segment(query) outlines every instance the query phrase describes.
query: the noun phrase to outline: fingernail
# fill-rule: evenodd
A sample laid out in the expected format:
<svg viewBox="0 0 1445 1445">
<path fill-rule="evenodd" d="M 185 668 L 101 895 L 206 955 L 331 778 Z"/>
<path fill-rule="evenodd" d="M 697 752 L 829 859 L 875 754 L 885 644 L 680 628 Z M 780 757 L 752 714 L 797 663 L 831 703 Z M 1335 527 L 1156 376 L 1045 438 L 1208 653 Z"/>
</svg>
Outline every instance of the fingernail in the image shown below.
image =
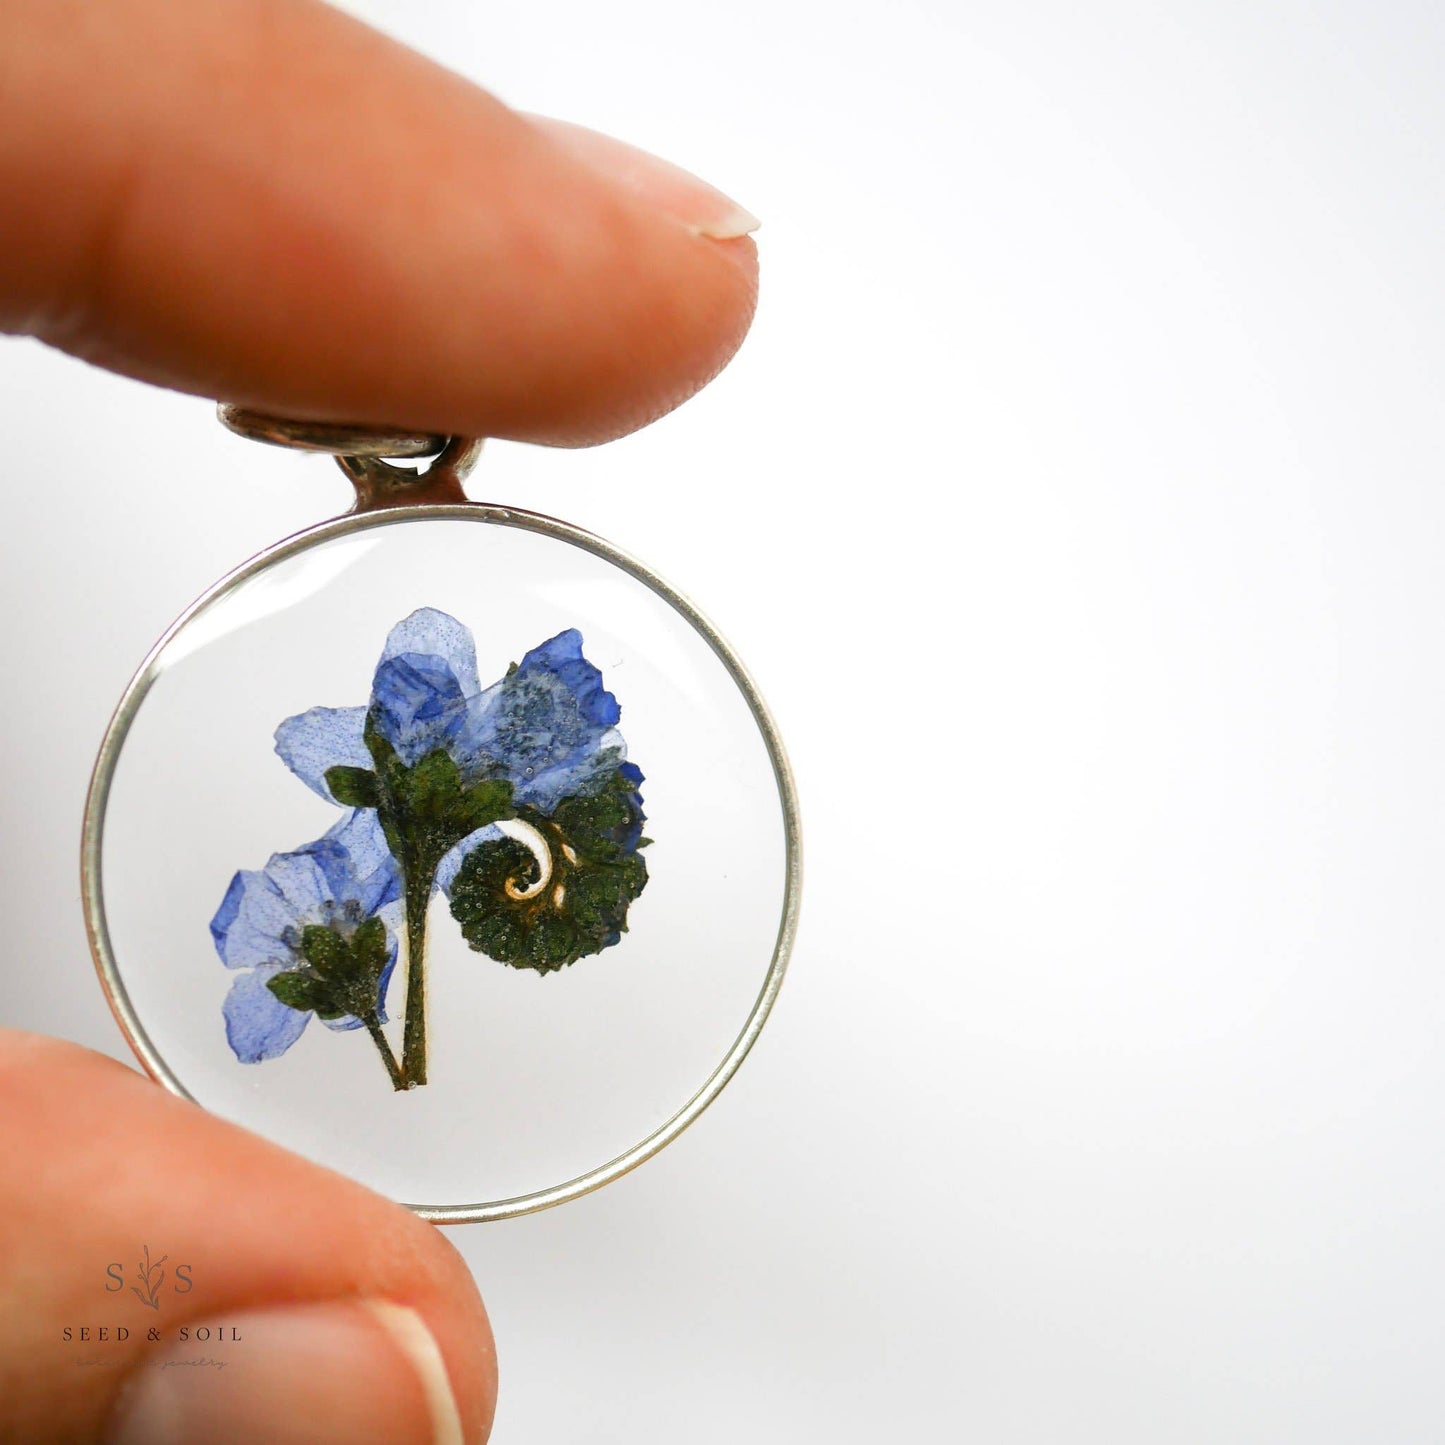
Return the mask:
<svg viewBox="0 0 1445 1445">
<path fill-rule="evenodd" d="M 595 170 L 681 222 L 698 235 L 717 240 L 737 239 L 759 229 L 759 220 L 719 190 L 672 163 L 590 129 L 548 117 L 530 116 L 530 120 L 561 146 Z"/>
<path fill-rule="evenodd" d="M 431 1333 L 416 1311 L 384 1301 L 346 1301 L 293 1306 L 231 1316 L 212 1325 L 197 1321 L 181 1339 L 179 1329 L 165 1329 L 163 1342 L 142 1355 L 120 1395 L 105 1441 L 110 1445 L 247 1445 L 260 1440 L 270 1445 L 370 1445 L 464 1445 L 461 1424 L 443 1359 Z"/>
</svg>

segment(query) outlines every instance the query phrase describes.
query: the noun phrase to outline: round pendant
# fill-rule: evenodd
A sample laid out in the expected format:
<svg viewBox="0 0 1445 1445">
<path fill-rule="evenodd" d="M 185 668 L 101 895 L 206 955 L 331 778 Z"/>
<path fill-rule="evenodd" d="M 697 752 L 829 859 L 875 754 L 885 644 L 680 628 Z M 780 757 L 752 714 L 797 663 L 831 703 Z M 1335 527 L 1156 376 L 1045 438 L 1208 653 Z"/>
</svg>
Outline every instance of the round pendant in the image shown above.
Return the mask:
<svg viewBox="0 0 1445 1445">
<path fill-rule="evenodd" d="M 588 533 L 530 512 L 457 500 L 410 505 L 404 491 L 275 545 L 214 585 L 164 634 L 127 687 L 101 746 L 86 811 L 83 872 L 86 917 L 98 968 L 116 1016 L 145 1068 L 171 1090 L 440 1220 L 490 1220 L 555 1205 L 619 1177 L 679 1134 L 724 1087 L 759 1033 L 781 982 L 798 910 L 800 860 L 794 788 L 776 731 L 738 659 L 693 606 L 639 563 Z"/>
</svg>

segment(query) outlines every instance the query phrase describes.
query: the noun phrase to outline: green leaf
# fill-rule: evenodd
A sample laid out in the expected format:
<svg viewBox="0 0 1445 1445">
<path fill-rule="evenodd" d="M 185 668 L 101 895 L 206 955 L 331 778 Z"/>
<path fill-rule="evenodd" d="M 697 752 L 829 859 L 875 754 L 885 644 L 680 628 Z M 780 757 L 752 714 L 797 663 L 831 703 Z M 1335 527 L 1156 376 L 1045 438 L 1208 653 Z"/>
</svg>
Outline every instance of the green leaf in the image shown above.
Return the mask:
<svg viewBox="0 0 1445 1445">
<path fill-rule="evenodd" d="M 445 750 L 438 748 L 427 754 L 403 774 L 398 792 L 398 804 L 416 822 L 439 823 L 459 804 L 462 790 L 459 771 L 455 762 Z"/>
<path fill-rule="evenodd" d="M 619 771 L 595 795 L 564 800 L 547 816 L 525 808 L 518 815 L 541 834 L 551 859 L 547 884 L 531 894 L 542 872 L 532 848 L 509 836 L 481 843 L 466 856 L 452 888 L 451 910 L 470 946 L 499 962 L 549 973 L 601 951 L 626 931 L 628 909 L 647 884 L 646 861 L 628 846 L 641 818 L 632 783 Z"/>
<path fill-rule="evenodd" d="M 386 926 L 379 917 L 372 917 L 357 927 L 351 941 L 351 952 L 358 974 L 374 983 L 378 983 L 387 963 L 390 951 Z"/>
<path fill-rule="evenodd" d="M 515 816 L 510 783 L 505 780 L 484 780 L 465 786 L 454 758 L 442 747 L 434 749 L 409 768 L 369 718 L 364 731 L 366 745 L 374 760 L 375 803 L 383 833 L 407 883 L 428 890 L 437 867 L 447 852 L 465 837 L 492 822 Z"/>
<path fill-rule="evenodd" d="M 346 941 L 331 928 L 319 925 L 309 925 L 302 930 L 300 953 L 313 971 L 322 978 L 344 977 L 350 961 L 350 952 Z"/>
<path fill-rule="evenodd" d="M 390 743 L 375 726 L 373 717 L 369 714 L 364 722 L 363 740 L 380 774 L 384 774 L 389 762 L 397 758 L 395 750 Z"/>
<path fill-rule="evenodd" d="M 347 807 L 364 808 L 376 808 L 379 796 L 378 778 L 375 772 L 362 768 L 338 765 L 326 770 L 325 779 L 328 788 L 337 802 Z"/>
<path fill-rule="evenodd" d="M 384 923 L 379 916 L 362 921 L 350 934 L 318 924 L 303 928 L 300 947 L 303 967 L 278 974 L 266 982 L 271 992 L 290 1008 L 313 1011 L 324 1020 L 348 1016 L 364 1018 L 378 1009 L 380 980 L 391 953 L 391 943 Z"/>
<path fill-rule="evenodd" d="M 507 780 L 484 780 L 474 784 L 463 792 L 458 804 L 456 816 L 457 826 L 462 827 L 461 838 L 493 822 L 515 816 L 515 809 L 512 804 L 512 786 Z"/>
<path fill-rule="evenodd" d="M 267 987 L 282 1003 L 293 1009 L 311 1011 L 326 998 L 324 982 L 311 973 L 301 970 L 279 973 L 267 981 Z"/>
</svg>

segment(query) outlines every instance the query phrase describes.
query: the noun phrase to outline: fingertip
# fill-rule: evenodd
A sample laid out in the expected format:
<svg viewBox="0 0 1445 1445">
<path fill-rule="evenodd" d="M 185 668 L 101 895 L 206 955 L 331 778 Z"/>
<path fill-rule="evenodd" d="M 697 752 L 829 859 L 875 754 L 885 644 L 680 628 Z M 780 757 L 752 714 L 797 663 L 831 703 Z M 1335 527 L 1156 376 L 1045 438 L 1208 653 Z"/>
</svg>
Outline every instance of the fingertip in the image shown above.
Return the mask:
<svg viewBox="0 0 1445 1445">
<path fill-rule="evenodd" d="M 742 342 L 756 302 L 755 218 L 719 190 L 652 156 L 565 122 L 530 122 L 475 87 L 327 6 L 298 0 L 217 0 L 203 7 L 177 7 L 164 0 L 116 0 L 73 25 L 73 7 L 21 0 L 27 21 L 0 54 L 0 172 L 17 247 L 0 269 L 0 325 L 31 332 L 86 359 L 146 380 L 280 414 L 577 446 L 621 436 L 673 408 L 719 372 Z M 262 11 L 268 43 L 255 43 Z"/>
<path fill-rule="evenodd" d="M 558 118 L 529 114 L 525 118 L 552 141 L 581 160 L 595 172 L 665 214 L 671 215 L 696 236 L 722 242 L 734 241 L 758 231 L 761 221 L 720 189 L 670 161 L 595 130 Z"/>
</svg>

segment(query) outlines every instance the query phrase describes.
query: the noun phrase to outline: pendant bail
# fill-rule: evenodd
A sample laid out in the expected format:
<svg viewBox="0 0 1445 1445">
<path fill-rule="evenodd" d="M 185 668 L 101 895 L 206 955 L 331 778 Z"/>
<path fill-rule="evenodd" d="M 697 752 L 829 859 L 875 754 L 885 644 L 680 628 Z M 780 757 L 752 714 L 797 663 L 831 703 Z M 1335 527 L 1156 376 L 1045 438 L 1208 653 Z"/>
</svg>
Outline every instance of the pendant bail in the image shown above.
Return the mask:
<svg viewBox="0 0 1445 1445">
<path fill-rule="evenodd" d="M 357 499 L 352 511 L 365 512 L 384 508 L 437 504 L 455 504 L 468 502 L 463 486 L 464 481 L 479 459 L 483 445 L 482 438 L 451 437 L 425 471 L 396 466 L 379 456 L 340 454 L 334 458 L 354 485 Z"/>
<path fill-rule="evenodd" d="M 294 449 L 331 454 L 353 484 L 357 499 L 352 511 L 364 512 L 393 507 L 467 502 L 462 484 L 480 456 L 483 440 L 378 426 L 304 421 L 278 417 L 232 403 L 217 403 L 218 419 L 230 430 L 245 438 Z M 395 459 L 433 459 L 424 470 L 395 466 Z"/>
</svg>

